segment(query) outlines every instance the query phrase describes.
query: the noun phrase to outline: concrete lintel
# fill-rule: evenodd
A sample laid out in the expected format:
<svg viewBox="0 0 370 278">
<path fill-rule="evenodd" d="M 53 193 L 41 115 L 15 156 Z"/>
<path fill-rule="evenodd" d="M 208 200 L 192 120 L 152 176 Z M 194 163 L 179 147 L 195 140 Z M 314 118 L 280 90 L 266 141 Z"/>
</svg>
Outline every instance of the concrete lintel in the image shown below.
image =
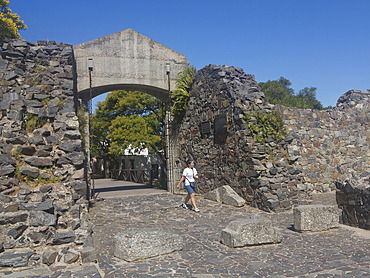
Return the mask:
<svg viewBox="0 0 370 278">
<path fill-rule="evenodd" d="M 170 79 L 170 89 L 174 90 L 176 80 L 179 72 L 189 64 L 185 56 L 169 48 L 146 37 L 131 29 L 127 29 L 110 35 L 74 46 L 74 54 L 76 62 L 77 78 L 77 91 L 83 94 L 89 91 L 90 85 L 88 66 L 93 68 L 91 74 L 92 78 L 93 96 L 116 89 L 139 90 L 158 97 L 163 100 L 167 100 L 169 88 L 168 76 Z M 169 69 L 169 75 L 166 73 Z"/>
</svg>

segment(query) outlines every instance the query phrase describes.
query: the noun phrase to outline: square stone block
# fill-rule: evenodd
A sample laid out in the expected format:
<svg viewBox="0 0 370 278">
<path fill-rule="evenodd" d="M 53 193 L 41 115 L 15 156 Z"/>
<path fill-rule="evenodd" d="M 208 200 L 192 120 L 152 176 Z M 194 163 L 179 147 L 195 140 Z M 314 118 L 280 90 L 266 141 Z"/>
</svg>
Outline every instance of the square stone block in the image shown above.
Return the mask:
<svg viewBox="0 0 370 278">
<path fill-rule="evenodd" d="M 182 250 L 183 246 L 183 237 L 169 232 L 162 229 L 152 228 L 131 228 L 117 234 L 114 238 L 114 256 L 115 256 L 126 261 L 133 261 L 157 256 L 170 253 L 175 251 Z"/>
<path fill-rule="evenodd" d="M 339 226 L 339 219 L 338 210 L 337 206 L 317 205 L 301 205 L 293 208 L 294 220 L 294 229 L 297 231 L 321 231 L 330 229 L 335 228 Z"/>
<path fill-rule="evenodd" d="M 252 215 L 245 218 L 238 219 L 230 222 L 221 232 L 221 242 L 231 248 L 248 246 L 265 244 L 280 243 L 282 240 L 282 235 L 280 230 L 274 227 L 271 220 L 267 219 L 262 216 L 258 215 Z"/>
</svg>

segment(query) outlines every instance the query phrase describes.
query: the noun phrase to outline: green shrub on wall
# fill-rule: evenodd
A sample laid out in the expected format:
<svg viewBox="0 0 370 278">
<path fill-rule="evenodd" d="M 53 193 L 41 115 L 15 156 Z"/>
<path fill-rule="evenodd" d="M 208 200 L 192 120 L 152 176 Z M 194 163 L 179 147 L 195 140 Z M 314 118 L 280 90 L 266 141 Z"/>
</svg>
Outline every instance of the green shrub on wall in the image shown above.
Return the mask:
<svg viewBox="0 0 370 278">
<path fill-rule="evenodd" d="M 191 66 L 188 66 L 178 74 L 178 79 L 176 82 L 176 88 L 175 90 L 171 92 L 171 99 L 173 103 L 173 106 L 171 110 L 172 114 L 176 117 L 180 115 L 186 111 L 190 94 L 190 89 L 192 85 L 194 79 L 193 76 L 196 71 L 195 67 Z"/>
<path fill-rule="evenodd" d="M 29 113 L 27 113 L 25 117 L 25 120 L 26 130 L 28 133 L 32 133 L 35 129 L 43 127 L 47 122 L 47 118 L 43 117 L 39 117 L 36 115 Z"/>
<path fill-rule="evenodd" d="M 245 113 L 243 120 L 248 123 L 248 127 L 251 134 L 254 135 L 256 142 L 263 144 L 267 142 L 266 141 L 269 137 L 275 141 L 279 141 L 284 138 L 287 134 L 286 133 L 286 129 L 283 121 L 279 113 L 274 111 L 270 113 L 259 111 L 255 111 L 251 113 Z"/>
</svg>

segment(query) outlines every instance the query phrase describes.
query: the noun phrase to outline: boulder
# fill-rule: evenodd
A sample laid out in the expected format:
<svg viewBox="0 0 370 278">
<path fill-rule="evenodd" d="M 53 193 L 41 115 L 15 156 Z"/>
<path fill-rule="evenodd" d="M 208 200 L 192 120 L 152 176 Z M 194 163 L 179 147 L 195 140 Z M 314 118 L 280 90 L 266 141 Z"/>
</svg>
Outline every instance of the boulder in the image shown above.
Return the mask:
<svg viewBox="0 0 370 278">
<path fill-rule="evenodd" d="M 79 194 L 81 196 L 85 196 L 87 193 L 87 187 L 86 182 L 72 182 L 68 184 L 77 192 L 75 193 Z"/>
<path fill-rule="evenodd" d="M 70 264 L 74 263 L 78 260 L 79 256 L 79 254 L 75 252 L 70 251 L 66 251 L 64 255 L 64 262 L 68 264 Z"/>
<path fill-rule="evenodd" d="M 294 229 L 297 231 L 321 231 L 330 229 L 335 228 L 339 226 L 339 219 L 338 210 L 337 206 L 317 205 L 301 205 L 293 208 L 294 220 Z"/>
<path fill-rule="evenodd" d="M 25 103 L 27 107 L 27 112 L 29 112 L 28 108 L 38 108 L 43 107 L 43 106 L 42 102 L 41 102 L 37 100 L 25 100 Z M 37 113 L 38 115 L 38 112 Z"/>
<path fill-rule="evenodd" d="M 41 135 L 37 135 L 37 136 L 30 137 L 28 138 L 28 142 L 31 144 L 38 145 L 36 146 L 41 145 L 45 145 L 45 143 L 44 139 Z"/>
<path fill-rule="evenodd" d="M 27 94 L 31 94 L 32 92 L 32 94 L 39 93 L 41 92 L 41 88 L 39 87 L 29 87 L 31 88 L 27 88 L 26 91 Z"/>
<path fill-rule="evenodd" d="M 14 239 L 16 239 L 20 237 L 27 228 L 27 226 L 22 224 L 21 225 L 14 228 L 10 230 L 9 229 L 8 235 L 12 237 Z"/>
<path fill-rule="evenodd" d="M 50 199 L 48 199 L 43 202 L 33 203 L 20 203 L 20 209 L 24 210 L 41 211 L 47 211 L 52 209 L 53 207 L 53 201 Z"/>
<path fill-rule="evenodd" d="M 84 153 L 82 152 L 72 152 L 66 156 L 68 160 L 70 160 L 71 161 L 73 165 L 78 166 L 82 165 L 84 163 L 85 157 Z"/>
<path fill-rule="evenodd" d="M 234 206 L 239 207 L 244 205 L 245 204 L 245 200 L 236 193 L 230 186 L 226 185 L 215 189 L 205 194 L 204 197 L 211 200 L 221 202 L 225 204 Z"/>
<path fill-rule="evenodd" d="M 60 149 L 66 152 L 81 151 L 82 149 L 81 141 L 80 140 L 77 140 L 73 141 L 66 141 L 62 142 L 59 146 Z"/>
<path fill-rule="evenodd" d="M 71 130 L 78 129 L 79 129 L 79 123 L 77 118 L 75 119 L 67 119 L 65 123 L 68 129 L 73 129 Z"/>
<path fill-rule="evenodd" d="M 58 255 L 58 252 L 54 251 L 48 251 L 44 252 L 42 256 L 42 260 L 43 264 L 45 264 L 49 266 L 53 264 L 55 261 Z"/>
<path fill-rule="evenodd" d="M 1 254 L 0 255 L 0 267 L 20 267 L 27 266 L 28 264 L 29 258 L 36 253 L 29 249 L 24 249 L 20 250 L 15 250 L 7 251 Z"/>
<path fill-rule="evenodd" d="M 9 62 L 5 59 L 0 58 L 0 73 L 4 73 L 7 68 Z"/>
<path fill-rule="evenodd" d="M 64 138 L 67 139 L 75 140 L 76 139 L 80 139 L 81 137 L 81 135 L 79 131 L 77 130 L 69 130 L 64 133 Z"/>
<path fill-rule="evenodd" d="M 13 213 L 2 213 L 0 216 L 0 225 L 13 224 L 20 222 L 24 223 L 27 219 L 28 218 L 28 214 L 24 212 L 15 212 Z"/>
<path fill-rule="evenodd" d="M 57 165 L 63 165 L 70 164 L 71 162 L 66 156 L 63 156 L 59 157 L 57 161 Z"/>
<path fill-rule="evenodd" d="M 49 151 L 41 150 L 41 149 L 37 151 L 36 154 L 37 157 L 46 157 L 50 156 L 50 152 Z"/>
<path fill-rule="evenodd" d="M 44 193 L 48 193 L 52 191 L 52 186 L 48 185 L 46 186 L 41 186 L 40 188 L 40 192 Z"/>
<path fill-rule="evenodd" d="M 43 227 L 38 228 L 38 230 L 34 231 L 32 231 L 27 235 L 30 240 L 34 243 L 38 244 L 38 243 L 47 241 L 48 240 L 53 236 L 54 232 L 54 228 L 50 228 L 45 226 Z"/>
<path fill-rule="evenodd" d="M 66 128 L 66 124 L 65 122 L 55 121 L 53 124 L 54 131 L 57 131 L 61 129 L 61 130 L 65 130 Z"/>
<path fill-rule="evenodd" d="M 39 174 L 39 169 L 35 167 L 23 166 L 21 166 L 20 169 L 22 175 L 24 175 L 28 176 L 32 178 L 37 178 L 37 177 Z"/>
<path fill-rule="evenodd" d="M 75 170 L 77 171 L 72 175 L 71 179 L 74 180 L 79 180 L 84 179 L 84 170 L 83 168 L 79 170 Z"/>
<path fill-rule="evenodd" d="M 59 139 L 55 136 L 51 135 L 47 137 L 46 136 L 46 140 L 48 144 L 54 144 L 59 142 Z"/>
<path fill-rule="evenodd" d="M 57 219 L 56 215 L 48 213 L 41 211 L 31 211 L 30 214 L 29 218 L 29 222 L 30 226 L 36 226 L 34 227 L 41 226 L 55 226 L 56 224 Z"/>
<path fill-rule="evenodd" d="M 31 156 L 35 154 L 36 150 L 34 146 L 22 146 L 20 152 L 22 154 L 29 156 Z"/>
<path fill-rule="evenodd" d="M 50 131 L 48 129 L 44 128 L 40 128 L 33 130 L 33 135 L 36 136 L 42 136 L 46 137 L 50 135 Z"/>
<path fill-rule="evenodd" d="M 280 243 L 282 240 L 282 235 L 280 231 L 273 225 L 271 220 L 265 218 L 259 215 L 254 215 L 239 219 L 230 222 L 221 232 L 221 242 L 231 248 L 248 246 L 265 244 Z"/>
<path fill-rule="evenodd" d="M 57 114 L 58 110 L 58 107 L 48 107 L 48 115 L 47 113 L 48 118 L 55 118 Z"/>
<path fill-rule="evenodd" d="M 24 160 L 32 166 L 41 167 L 49 167 L 53 165 L 51 158 L 47 157 L 31 157 Z"/>
<path fill-rule="evenodd" d="M 0 163 L 1 167 L 3 165 L 14 165 L 16 164 L 16 160 L 9 154 L 0 154 Z"/>
<path fill-rule="evenodd" d="M 81 259 L 83 263 L 92 263 L 96 262 L 96 249 L 93 247 L 84 247 L 81 251 Z"/>
<path fill-rule="evenodd" d="M 182 250 L 184 244 L 182 237 L 162 229 L 152 228 L 131 228 L 117 234 L 114 238 L 114 256 L 115 256 L 126 261 L 134 261 L 170 253 L 175 251 Z"/>
<path fill-rule="evenodd" d="M 11 174 L 15 171 L 15 169 L 12 165 L 9 165 L 5 166 L 0 166 L 0 176 L 5 176 Z"/>
<path fill-rule="evenodd" d="M 58 231 L 55 235 L 53 239 L 52 244 L 53 244 L 57 245 L 70 243 L 74 241 L 75 239 L 75 233 L 72 231 Z"/>
</svg>

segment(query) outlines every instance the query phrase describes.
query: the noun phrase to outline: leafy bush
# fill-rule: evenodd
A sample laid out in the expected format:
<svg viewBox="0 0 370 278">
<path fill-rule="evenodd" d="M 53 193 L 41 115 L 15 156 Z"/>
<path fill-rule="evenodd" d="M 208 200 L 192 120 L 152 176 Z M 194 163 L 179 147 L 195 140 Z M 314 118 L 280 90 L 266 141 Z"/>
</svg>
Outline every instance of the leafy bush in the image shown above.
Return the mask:
<svg viewBox="0 0 370 278">
<path fill-rule="evenodd" d="M 250 114 L 248 113 L 244 114 L 243 120 L 248 123 L 249 130 L 251 134 L 255 135 L 255 140 L 259 143 L 264 144 L 268 138 L 270 138 L 276 141 L 280 141 L 282 139 L 286 136 L 286 129 L 283 121 L 279 113 L 275 112 L 269 113 L 259 111 L 255 111 Z"/>
<path fill-rule="evenodd" d="M 171 110 L 173 115 L 176 117 L 180 115 L 186 111 L 190 94 L 190 89 L 194 80 L 193 76 L 196 71 L 195 67 L 191 66 L 187 66 L 184 70 L 180 72 L 178 76 L 178 80 L 176 82 L 176 88 L 175 90 L 171 92 L 171 99 L 173 103 L 173 106 Z"/>
</svg>

